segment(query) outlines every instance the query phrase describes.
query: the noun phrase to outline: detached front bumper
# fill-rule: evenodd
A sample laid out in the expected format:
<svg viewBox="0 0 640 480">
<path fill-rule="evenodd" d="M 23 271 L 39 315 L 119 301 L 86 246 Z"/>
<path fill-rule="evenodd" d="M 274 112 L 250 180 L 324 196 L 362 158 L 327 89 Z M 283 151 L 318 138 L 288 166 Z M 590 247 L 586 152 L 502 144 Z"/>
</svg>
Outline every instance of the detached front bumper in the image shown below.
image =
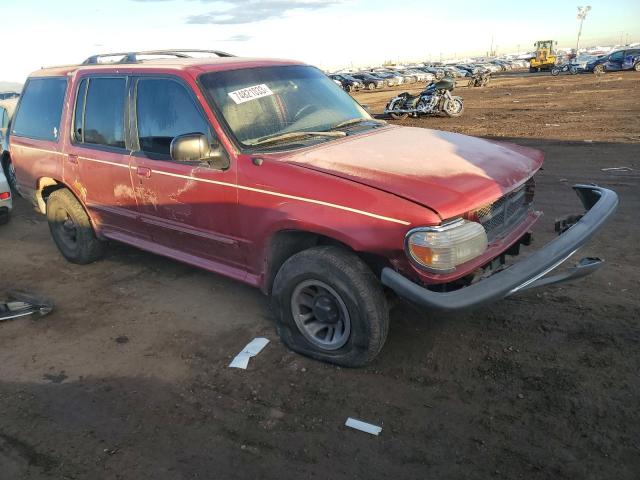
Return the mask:
<svg viewBox="0 0 640 480">
<path fill-rule="evenodd" d="M 615 211 L 618 204 L 618 196 L 614 191 L 593 185 L 580 184 L 573 187 L 587 211 L 580 219 L 557 238 L 523 260 L 474 284 L 454 291 L 441 293 L 429 290 L 413 282 L 391 268 L 384 268 L 381 275 L 382 283 L 396 292 L 399 296 L 428 309 L 446 311 L 456 311 L 474 308 L 531 288 L 563 282 L 582 277 L 594 272 L 602 265 L 603 260 L 595 258 L 584 258 L 573 267 L 553 276 L 546 275 L 558 267 L 584 245 Z"/>
</svg>

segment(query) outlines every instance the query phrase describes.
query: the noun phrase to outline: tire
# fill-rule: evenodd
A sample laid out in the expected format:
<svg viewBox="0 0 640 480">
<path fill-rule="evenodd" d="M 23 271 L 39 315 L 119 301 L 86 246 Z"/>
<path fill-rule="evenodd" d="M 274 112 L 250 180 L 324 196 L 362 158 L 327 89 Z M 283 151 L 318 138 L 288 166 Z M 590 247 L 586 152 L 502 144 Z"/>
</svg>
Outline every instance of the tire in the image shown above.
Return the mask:
<svg viewBox="0 0 640 480">
<path fill-rule="evenodd" d="M 556 67 L 553 67 L 551 70 L 551 75 L 554 76 L 558 76 L 560 72 L 560 69 Z"/>
<path fill-rule="evenodd" d="M 101 258 L 104 254 L 105 246 L 103 242 L 97 238 L 88 216 L 83 207 L 70 190 L 63 188 L 52 192 L 47 201 L 47 218 L 51 234 L 60 252 L 69 262 L 77 264 L 89 264 Z"/>
<path fill-rule="evenodd" d="M 571 75 L 577 75 L 579 72 L 578 67 L 574 66 L 573 66 L 569 68 L 569 71 Z"/>
<path fill-rule="evenodd" d="M 447 117 L 459 117 L 464 111 L 464 105 L 463 101 L 461 97 L 456 96 L 449 100 L 447 99 L 443 106 L 443 111 Z"/>
<path fill-rule="evenodd" d="M 634 66 L 634 70 L 638 72 L 640 72 L 640 62 L 637 62 Z"/>
<path fill-rule="evenodd" d="M 345 90 L 346 92 L 351 93 L 353 90 L 353 86 L 351 85 L 346 85 Z"/>
<path fill-rule="evenodd" d="M 9 156 L 7 155 L 3 160 L 2 165 L 4 172 L 10 187 L 14 192 L 17 192 L 17 180 L 14 166 L 13 165 Z"/>
<path fill-rule="evenodd" d="M 593 69 L 593 73 L 597 75 L 604 74 L 605 72 L 605 68 L 603 64 L 597 64 Z"/>
<path fill-rule="evenodd" d="M 385 343 L 389 323 L 388 308 L 381 284 L 366 264 L 355 254 L 339 247 L 329 246 L 312 247 L 294 255 L 285 262 L 275 277 L 272 294 L 272 305 L 276 318 L 277 331 L 284 344 L 292 350 L 318 360 L 348 367 L 363 366 L 375 358 Z M 328 337 L 339 339 L 331 345 L 326 343 Z M 306 306 L 306 302 L 314 304 L 313 308 Z M 302 318 L 311 315 L 312 321 Z M 330 315 L 330 319 L 322 319 L 325 315 Z M 327 301 L 332 307 L 325 308 Z M 311 333 L 314 326 L 317 333 Z"/>
<path fill-rule="evenodd" d="M 410 114 L 406 113 L 390 113 L 390 116 L 394 119 L 398 120 L 402 120 L 408 118 Z M 397 100 L 396 103 L 401 102 L 401 100 Z"/>
<path fill-rule="evenodd" d="M 367 89 L 371 91 L 376 89 L 374 88 L 376 88 L 375 83 L 371 82 L 367 85 Z"/>
<path fill-rule="evenodd" d="M 534 73 L 538 72 L 538 68 L 532 67 L 529 68 L 529 73 Z"/>
</svg>

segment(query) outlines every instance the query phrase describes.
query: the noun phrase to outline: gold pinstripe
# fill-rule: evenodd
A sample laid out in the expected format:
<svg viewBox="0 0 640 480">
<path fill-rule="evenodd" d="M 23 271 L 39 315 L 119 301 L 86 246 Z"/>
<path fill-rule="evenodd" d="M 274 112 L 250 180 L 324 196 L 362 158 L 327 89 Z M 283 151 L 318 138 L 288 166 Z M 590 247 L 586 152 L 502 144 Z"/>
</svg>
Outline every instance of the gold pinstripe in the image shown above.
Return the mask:
<svg viewBox="0 0 640 480">
<path fill-rule="evenodd" d="M 341 205 L 314 199 L 286 194 L 247 186 L 183 175 L 156 170 L 152 170 L 152 173 L 217 185 L 273 196 L 324 206 L 365 216 L 403 225 L 410 225 L 410 222 L 365 211 Z M 122 168 L 127 168 L 136 169 L 127 165 L 101 160 L 94 159 L 82 156 L 77 156 L 80 159 L 103 164 L 111 165 Z M 34 147 L 18 145 L 19 147 L 34 150 L 61 155 L 65 155 L 60 152 L 42 149 Z"/>
</svg>

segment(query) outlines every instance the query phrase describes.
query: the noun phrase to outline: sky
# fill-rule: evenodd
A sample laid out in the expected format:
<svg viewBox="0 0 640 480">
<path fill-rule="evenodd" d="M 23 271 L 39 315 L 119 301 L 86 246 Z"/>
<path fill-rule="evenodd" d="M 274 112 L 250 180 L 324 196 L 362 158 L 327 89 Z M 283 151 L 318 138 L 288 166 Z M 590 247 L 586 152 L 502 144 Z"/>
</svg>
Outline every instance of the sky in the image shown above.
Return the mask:
<svg viewBox="0 0 640 480">
<path fill-rule="evenodd" d="M 529 52 L 535 40 L 557 39 L 561 48 L 575 46 L 578 27 L 577 6 L 584 4 L 582 0 L 496 0 L 457 0 L 453 2 L 418 0 L 117 0 L 0 0 L 2 38 L 8 43 L 3 50 L 0 66 L 0 81 L 23 82 L 30 72 L 48 65 L 78 63 L 95 53 L 172 48 L 217 49 L 244 56 L 288 58 L 299 60 L 327 69 L 379 64 L 386 60 L 401 61 L 423 61 L 486 54 L 492 43 L 499 53 Z M 581 46 L 602 45 L 640 41 L 640 0 L 588 0 L 592 8 L 584 23 Z"/>
</svg>

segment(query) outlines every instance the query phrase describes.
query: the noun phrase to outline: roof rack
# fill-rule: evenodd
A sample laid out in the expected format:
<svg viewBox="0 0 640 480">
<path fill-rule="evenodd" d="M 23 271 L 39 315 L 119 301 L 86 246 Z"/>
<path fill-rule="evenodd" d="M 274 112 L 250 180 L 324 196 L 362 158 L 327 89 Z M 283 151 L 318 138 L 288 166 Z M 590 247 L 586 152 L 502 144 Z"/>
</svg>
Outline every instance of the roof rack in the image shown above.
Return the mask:
<svg viewBox="0 0 640 480">
<path fill-rule="evenodd" d="M 216 50 L 186 49 L 172 49 L 170 50 L 155 50 L 149 51 L 127 52 L 101 54 L 92 56 L 86 59 L 81 65 L 87 65 L 98 64 L 101 58 L 110 57 L 123 57 L 122 59 L 114 63 L 122 64 L 135 63 L 139 61 L 138 56 L 173 56 L 177 58 L 195 58 L 187 53 L 208 53 L 217 55 L 219 57 L 233 57 L 236 55 Z"/>
</svg>

